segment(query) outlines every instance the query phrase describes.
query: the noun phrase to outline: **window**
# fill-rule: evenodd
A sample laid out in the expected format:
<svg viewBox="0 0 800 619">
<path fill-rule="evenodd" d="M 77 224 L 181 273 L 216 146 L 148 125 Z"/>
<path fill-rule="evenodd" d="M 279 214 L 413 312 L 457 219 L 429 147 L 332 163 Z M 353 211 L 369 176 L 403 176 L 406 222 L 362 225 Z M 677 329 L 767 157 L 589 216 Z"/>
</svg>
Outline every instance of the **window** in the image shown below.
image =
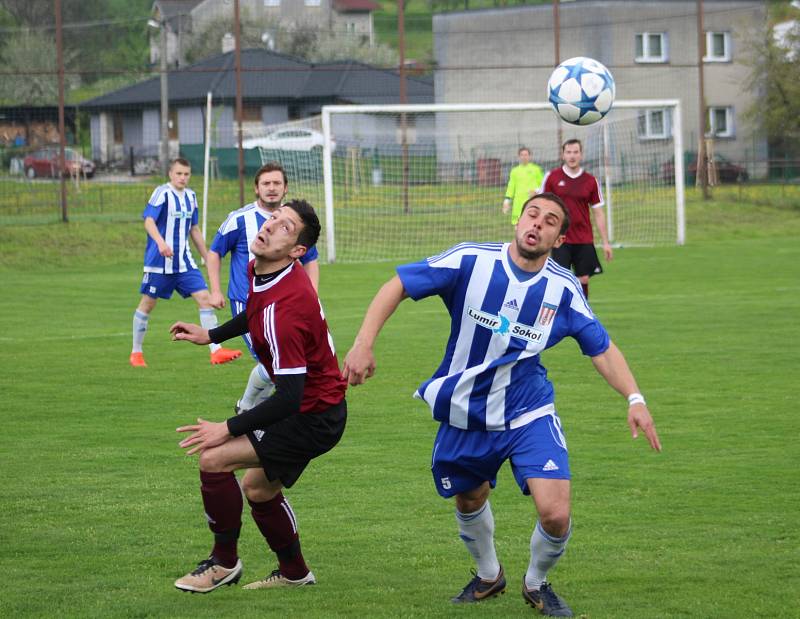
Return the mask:
<svg viewBox="0 0 800 619">
<path fill-rule="evenodd" d="M 671 110 L 667 109 L 650 109 L 641 111 L 638 113 L 638 137 L 643 140 L 652 139 L 666 139 L 670 137 L 672 133 L 671 120 Z"/>
<path fill-rule="evenodd" d="M 310 7 L 319 7 L 321 4 L 321 0 L 305 0 L 304 2 L 305 6 Z"/>
<path fill-rule="evenodd" d="M 264 0 L 263 3 L 264 7 L 280 7 L 280 0 Z"/>
<path fill-rule="evenodd" d="M 706 135 L 710 137 L 734 137 L 733 112 L 733 107 L 708 107 L 708 114 L 709 131 Z"/>
<path fill-rule="evenodd" d="M 704 58 L 704 62 L 728 62 L 731 60 L 730 47 L 730 32 L 706 32 L 706 48 Z"/>
<path fill-rule="evenodd" d="M 635 36 L 635 61 L 643 63 L 662 63 L 668 61 L 667 38 L 666 33 L 637 33 Z"/>
</svg>

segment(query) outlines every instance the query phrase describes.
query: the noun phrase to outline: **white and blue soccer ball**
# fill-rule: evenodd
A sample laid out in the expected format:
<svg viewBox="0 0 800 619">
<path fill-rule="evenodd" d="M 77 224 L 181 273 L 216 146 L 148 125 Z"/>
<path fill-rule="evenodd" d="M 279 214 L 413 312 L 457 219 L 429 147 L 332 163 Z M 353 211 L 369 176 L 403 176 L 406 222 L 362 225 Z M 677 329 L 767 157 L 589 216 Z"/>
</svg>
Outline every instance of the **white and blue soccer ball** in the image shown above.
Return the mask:
<svg viewBox="0 0 800 619">
<path fill-rule="evenodd" d="M 563 62 L 554 70 L 549 79 L 547 96 L 558 116 L 566 122 L 577 125 L 589 125 L 602 119 L 610 110 L 615 98 L 615 83 L 611 74 L 603 64 L 593 59 L 585 57 L 574 57 Z"/>
</svg>

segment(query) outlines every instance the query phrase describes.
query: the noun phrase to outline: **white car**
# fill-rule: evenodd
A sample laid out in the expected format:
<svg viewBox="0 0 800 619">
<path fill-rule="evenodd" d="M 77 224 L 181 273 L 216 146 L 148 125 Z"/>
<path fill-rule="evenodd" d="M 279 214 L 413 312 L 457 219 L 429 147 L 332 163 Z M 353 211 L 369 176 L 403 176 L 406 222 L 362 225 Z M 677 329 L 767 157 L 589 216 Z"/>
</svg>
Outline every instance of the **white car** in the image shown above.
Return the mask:
<svg viewBox="0 0 800 619">
<path fill-rule="evenodd" d="M 259 147 L 267 149 L 299 151 L 309 151 L 315 148 L 322 148 L 324 144 L 324 135 L 320 132 L 314 130 L 301 128 L 291 128 L 277 131 L 262 137 L 250 138 L 243 140 L 243 149 L 249 149 Z M 335 150 L 335 142 L 331 141 L 331 149 Z"/>
</svg>

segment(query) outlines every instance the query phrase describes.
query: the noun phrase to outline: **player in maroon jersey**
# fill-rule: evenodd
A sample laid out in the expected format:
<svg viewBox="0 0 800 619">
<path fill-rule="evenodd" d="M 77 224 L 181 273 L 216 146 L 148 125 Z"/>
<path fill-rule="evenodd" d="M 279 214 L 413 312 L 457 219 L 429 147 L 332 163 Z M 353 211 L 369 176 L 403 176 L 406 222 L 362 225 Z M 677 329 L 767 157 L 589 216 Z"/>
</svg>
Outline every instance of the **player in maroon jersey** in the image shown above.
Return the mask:
<svg viewBox="0 0 800 619">
<path fill-rule="evenodd" d="M 581 168 L 583 154 L 581 140 L 571 139 L 563 143 L 562 152 L 563 166 L 550 171 L 544 178 L 541 191 L 554 193 L 564 201 L 569 211 L 571 222 L 565 241 L 559 248 L 554 248 L 550 256 L 563 267 L 573 269 L 582 286 L 584 295 L 587 299 L 589 295 L 588 286 L 590 277 L 603 272 L 595 249 L 590 212 L 594 215 L 595 222 L 603 243 L 603 250 L 605 261 L 613 260 L 613 251 L 609 242 L 603 209 L 604 203 L 602 192 L 596 178 Z"/>
<path fill-rule="evenodd" d="M 255 407 L 217 424 L 199 418 L 197 424 L 180 427 L 177 431 L 193 433 L 179 444 L 190 454 L 198 453 L 203 503 L 215 541 L 210 557 L 200 562 L 197 568 L 174 583 L 178 589 L 204 593 L 239 581 L 243 569 L 236 550 L 243 505 L 242 494 L 233 471 L 246 468 L 241 484 L 256 524 L 278 559 L 279 568 L 244 588 L 254 589 L 308 585 L 316 582 L 301 553 L 295 514 L 281 492 L 295 483 L 310 460 L 332 449 L 342 436 L 346 422 L 345 381 L 341 376 L 331 337 L 316 292 L 298 259 L 317 241 L 321 225 L 312 207 L 303 200 L 294 200 L 279 208 L 262 226 L 250 248 L 255 257 L 248 267 L 250 289 L 246 311 L 216 329 L 206 330 L 197 325 L 178 322 L 171 327 L 173 339 L 190 341 L 196 344 L 224 341 L 250 332 L 256 353 L 276 386 L 272 396 Z"/>
</svg>

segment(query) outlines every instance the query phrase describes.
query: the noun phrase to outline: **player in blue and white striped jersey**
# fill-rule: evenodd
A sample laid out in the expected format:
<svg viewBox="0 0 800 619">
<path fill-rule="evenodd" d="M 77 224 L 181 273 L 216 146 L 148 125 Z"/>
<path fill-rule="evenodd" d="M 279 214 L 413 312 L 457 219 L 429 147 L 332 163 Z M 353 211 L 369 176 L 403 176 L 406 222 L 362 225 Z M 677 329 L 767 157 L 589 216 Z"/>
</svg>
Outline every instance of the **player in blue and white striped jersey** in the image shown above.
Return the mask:
<svg viewBox="0 0 800 619">
<path fill-rule="evenodd" d="M 556 408 L 553 387 L 540 360 L 540 353 L 570 335 L 610 385 L 628 399 L 628 424 L 635 439 L 641 428 L 653 449 L 661 449 L 653 421 L 624 358 L 590 308 L 574 275 L 551 260 L 550 251 L 562 243 L 569 224 L 569 213 L 558 195 L 544 192 L 526 201 L 511 244 L 464 243 L 423 261 L 400 266 L 395 277 L 382 287 L 369 307 L 354 344 L 345 360 L 343 374 L 352 385 L 363 383 L 376 369 L 372 349 L 379 331 L 403 299 L 440 296 L 451 317 L 451 329 L 442 362 L 431 378 L 421 384 L 415 395 L 427 402 L 440 425 L 433 449 L 432 471 L 437 490 L 442 497 L 455 497 L 459 533 L 477 564 L 476 575 L 453 601 L 474 603 L 503 592 L 507 582 L 493 543 L 494 522 L 488 498 L 500 466 L 508 459 L 521 492 L 532 495 L 539 517 L 530 540 L 530 562 L 521 588 L 525 601 L 551 616 L 571 616 L 571 610 L 546 581 L 547 574 L 564 552 L 571 530 L 570 507 L 570 475 L 566 443 Z"/>
<path fill-rule="evenodd" d="M 288 191 L 288 179 L 282 166 L 276 162 L 268 162 L 257 171 L 254 178 L 256 200 L 230 213 L 217 232 L 208 251 L 207 262 L 212 306 L 220 310 L 226 304 L 220 285 L 221 259 L 230 252 L 230 271 L 228 287 L 228 296 L 233 317 L 245 310 L 250 284 L 247 274 L 248 263 L 255 257 L 249 250 L 262 225 L 282 203 Z M 273 386 L 266 369 L 259 363 L 249 334 L 245 334 L 244 340 L 257 363 L 251 372 L 245 391 L 237 404 L 237 409 L 248 410 L 270 395 Z M 313 245 L 300 260 L 315 290 L 318 288 L 319 272 L 317 248 Z"/>
<path fill-rule="evenodd" d="M 177 158 L 169 164 L 169 182 L 159 186 L 152 193 L 142 215 L 148 236 L 144 257 L 144 274 L 140 290 L 142 296 L 133 317 L 133 343 L 129 363 L 135 367 L 146 367 L 142 346 L 151 313 L 159 298 L 169 299 L 175 290 L 185 298 L 191 295 L 199 306 L 200 320 L 205 328 L 213 328 L 218 324 L 210 299 L 205 281 L 194 260 L 189 243 L 190 238 L 204 259 L 207 254 L 205 243 L 198 225 L 198 212 L 196 194 L 187 186 L 191 175 L 190 163 L 185 159 Z M 226 349 L 216 344 L 211 344 L 211 364 L 226 363 L 241 356 L 240 351 Z"/>
</svg>

